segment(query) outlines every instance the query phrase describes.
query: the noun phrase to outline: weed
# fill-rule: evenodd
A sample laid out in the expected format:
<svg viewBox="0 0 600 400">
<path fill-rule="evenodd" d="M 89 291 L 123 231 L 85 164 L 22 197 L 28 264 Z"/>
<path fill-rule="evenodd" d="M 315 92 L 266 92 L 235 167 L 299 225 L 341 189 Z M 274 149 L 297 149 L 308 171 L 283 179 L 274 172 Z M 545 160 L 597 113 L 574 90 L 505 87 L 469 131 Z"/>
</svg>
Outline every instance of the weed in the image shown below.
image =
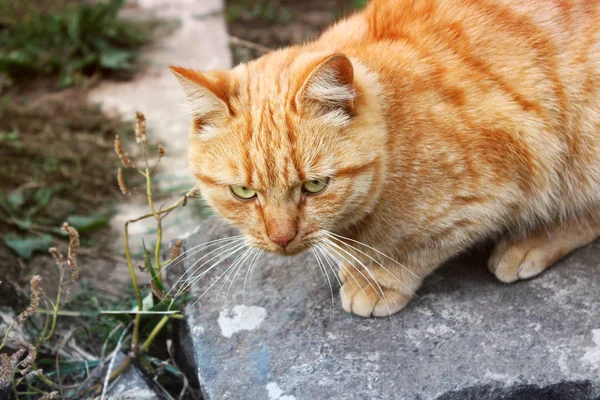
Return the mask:
<svg viewBox="0 0 600 400">
<path fill-rule="evenodd" d="M 88 76 L 98 71 L 119 72 L 130 71 L 135 68 L 138 49 L 149 42 L 153 24 L 146 24 L 121 18 L 118 14 L 124 4 L 124 0 L 86 1 L 57 1 L 54 5 L 38 0 L 0 0 L 0 72 L 16 79 L 30 76 L 57 75 L 61 86 L 73 85 L 82 76 Z"/>
<path fill-rule="evenodd" d="M 285 7 L 283 7 L 280 0 L 263 0 L 259 1 L 243 0 L 231 0 L 226 9 L 225 16 L 228 22 L 243 21 L 259 20 L 265 23 L 289 23 L 294 19 L 294 15 Z"/>
<path fill-rule="evenodd" d="M 136 115 L 136 141 L 141 150 L 142 162 L 135 162 L 124 153 L 120 139 L 115 140 L 115 150 L 124 167 L 140 174 L 144 179 L 149 212 L 125 223 L 124 248 L 131 277 L 132 289 L 135 299 L 131 305 L 128 301 L 112 304 L 116 309 L 106 310 L 92 292 L 87 292 L 81 301 L 82 292 L 73 296 L 78 300 L 77 307 L 67 305 L 71 297 L 71 284 L 80 277 L 77 256 L 80 243 L 78 231 L 65 222 L 62 228 L 70 239 L 66 254 L 53 247 L 49 250 L 58 267 L 59 279 L 55 300 L 50 300 L 41 287 L 39 276 L 32 277 L 30 305 L 6 328 L 1 337 L 0 351 L 8 345 L 12 349 L 12 355 L 5 351 L 0 358 L 0 390 L 11 387 L 15 398 L 31 398 L 35 396 L 78 398 L 106 392 L 110 382 L 120 375 L 134 360 L 159 382 L 158 377 L 168 376 L 167 381 L 179 380 L 185 391 L 190 391 L 187 380 L 172 359 L 169 340 L 167 343 L 167 352 L 164 356 L 169 361 L 159 360 L 150 353 L 151 347 L 173 320 L 182 318 L 184 299 L 173 300 L 167 295 L 163 281 L 164 267 L 171 260 L 162 260 L 162 221 L 173 211 L 186 205 L 189 198 L 196 196 L 195 190 L 190 191 L 168 207 L 156 207 L 152 187 L 152 172 L 164 154 L 162 146 L 157 148 L 157 158 L 152 166 L 149 160 L 149 146 L 143 114 Z M 130 251 L 128 229 L 129 225 L 146 218 L 155 218 L 157 230 L 154 248 L 149 251 L 143 241 L 145 270 L 149 273 L 149 286 L 140 286 L 134 271 L 134 261 Z M 13 327 L 26 321 L 31 324 L 30 333 L 37 339 L 35 344 L 16 343 L 9 338 Z M 59 318 L 77 318 L 83 320 L 67 332 L 57 329 Z M 95 348 L 81 349 L 75 342 L 78 337 L 80 341 L 94 339 Z M 182 243 L 178 240 L 169 252 L 170 257 L 177 257 L 181 252 Z M 120 168 L 121 184 L 129 194 L 128 185 Z M 120 362 L 115 362 L 117 352 L 127 354 Z"/>
</svg>

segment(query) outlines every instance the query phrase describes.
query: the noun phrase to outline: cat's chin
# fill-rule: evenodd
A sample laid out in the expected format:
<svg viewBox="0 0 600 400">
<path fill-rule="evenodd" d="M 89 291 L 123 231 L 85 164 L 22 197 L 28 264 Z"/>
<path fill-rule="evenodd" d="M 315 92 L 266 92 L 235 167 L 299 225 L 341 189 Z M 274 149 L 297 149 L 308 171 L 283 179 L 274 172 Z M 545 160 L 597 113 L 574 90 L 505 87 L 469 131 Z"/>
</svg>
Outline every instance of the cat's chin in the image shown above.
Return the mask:
<svg viewBox="0 0 600 400">
<path fill-rule="evenodd" d="M 274 248 L 264 249 L 269 252 L 282 256 L 294 256 L 302 253 L 306 251 L 311 247 L 308 246 L 295 246 L 291 248 L 282 249 L 284 248 Z"/>
</svg>

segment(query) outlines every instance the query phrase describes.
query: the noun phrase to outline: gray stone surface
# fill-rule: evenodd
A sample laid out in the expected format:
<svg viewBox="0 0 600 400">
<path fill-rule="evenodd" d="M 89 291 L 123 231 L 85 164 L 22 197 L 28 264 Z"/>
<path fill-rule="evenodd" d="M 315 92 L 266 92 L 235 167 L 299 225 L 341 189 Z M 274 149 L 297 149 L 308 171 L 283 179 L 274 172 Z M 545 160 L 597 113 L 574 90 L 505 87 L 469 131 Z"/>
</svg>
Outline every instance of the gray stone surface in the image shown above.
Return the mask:
<svg viewBox="0 0 600 400">
<path fill-rule="evenodd" d="M 111 386 L 107 393 L 109 400 L 155 400 L 160 399 L 157 393 L 151 388 L 143 374 L 134 365 L 129 365 Z M 115 361 L 115 367 L 119 365 L 125 358 L 125 354 L 117 353 Z"/>
<path fill-rule="evenodd" d="M 509 285 L 499 283 L 486 269 L 484 255 L 479 252 L 450 262 L 428 278 L 413 302 L 405 310 L 389 319 L 364 319 L 342 312 L 338 298 L 333 309 L 329 291 L 311 253 L 290 259 L 267 254 L 261 256 L 243 296 L 244 269 L 238 276 L 225 303 L 223 299 L 228 283 L 218 299 L 219 284 L 187 311 L 187 321 L 199 378 L 206 399 L 441 399 L 570 399 L 600 399 L 600 242 L 577 251 L 536 279 Z M 236 231 L 210 219 L 185 242 L 187 249 L 212 239 L 234 235 Z M 202 294 L 229 265 L 230 261 L 223 264 L 194 287 L 193 295 Z M 188 267 L 207 252 L 201 252 L 185 261 Z"/>
</svg>

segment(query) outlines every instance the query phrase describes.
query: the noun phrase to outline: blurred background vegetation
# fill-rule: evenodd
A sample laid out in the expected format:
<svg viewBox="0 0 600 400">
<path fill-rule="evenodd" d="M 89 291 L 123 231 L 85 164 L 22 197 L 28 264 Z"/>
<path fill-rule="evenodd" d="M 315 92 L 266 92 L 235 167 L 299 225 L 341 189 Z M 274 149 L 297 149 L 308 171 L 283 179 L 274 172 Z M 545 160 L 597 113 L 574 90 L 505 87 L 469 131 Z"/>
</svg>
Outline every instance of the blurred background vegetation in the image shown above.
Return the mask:
<svg viewBox="0 0 600 400">
<path fill-rule="evenodd" d="M 118 189 L 112 174 L 119 161 L 112 151 L 114 135 L 131 129 L 131 125 L 105 115 L 98 106 L 87 103 L 87 90 L 102 79 L 129 79 L 139 67 L 137 55 L 141 47 L 149 43 L 160 24 L 152 20 L 134 21 L 117 15 L 124 5 L 124 0 L 89 2 L 79 0 L 0 0 L 0 160 L 0 225 L 4 244 L 20 257 L 29 258 L 36 250 L 45 250 L 52 241 L 51 235 L 61 235 L 60 225 L 67 219 L 83 233 L 104 227 L 109 221 Z"/>
</svg>

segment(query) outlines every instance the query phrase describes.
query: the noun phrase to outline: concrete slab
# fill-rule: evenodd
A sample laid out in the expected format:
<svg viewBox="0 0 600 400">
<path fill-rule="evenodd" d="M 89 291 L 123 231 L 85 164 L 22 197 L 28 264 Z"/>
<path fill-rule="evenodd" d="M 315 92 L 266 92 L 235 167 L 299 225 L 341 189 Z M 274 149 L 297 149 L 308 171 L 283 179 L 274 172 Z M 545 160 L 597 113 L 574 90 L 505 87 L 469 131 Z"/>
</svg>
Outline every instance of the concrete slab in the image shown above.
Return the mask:
<svg viewBox="0 0 600 400">
<path fill-rule="evenodd" d="M 187 310 L 187 323 L 200 382 L 206 399 L 436 399 L 440 400 L 473 399 L 600 399 L 600 241 L 573 254 L 538 278 L 509 285 L 498 282 L 487 270 L 483 256 L 465 257 L 452 261 L 428 278 L 413 302 L 405 310 L 389 319 L 364 319 L 342 312 L 337 295 L 332 308 L 330 292 L 311 254 L 285 259 L 267 254 L 261 256 L 244 293 L 245 267 L 238 276 L 225 303 L 222 296 L 216 299 L 220 284 L 215 285 L 208 294 Z M 209 240 L 235 235 L 236 231 L 215 220 L 208 220 L 186 242 L 187 250 Z M 198 297 L 232 264 L 229 259 L 193 287 L 192 294 Z M 188 268 L 208 252 L 201 251 L 184 262 Z"/>
</svg>

